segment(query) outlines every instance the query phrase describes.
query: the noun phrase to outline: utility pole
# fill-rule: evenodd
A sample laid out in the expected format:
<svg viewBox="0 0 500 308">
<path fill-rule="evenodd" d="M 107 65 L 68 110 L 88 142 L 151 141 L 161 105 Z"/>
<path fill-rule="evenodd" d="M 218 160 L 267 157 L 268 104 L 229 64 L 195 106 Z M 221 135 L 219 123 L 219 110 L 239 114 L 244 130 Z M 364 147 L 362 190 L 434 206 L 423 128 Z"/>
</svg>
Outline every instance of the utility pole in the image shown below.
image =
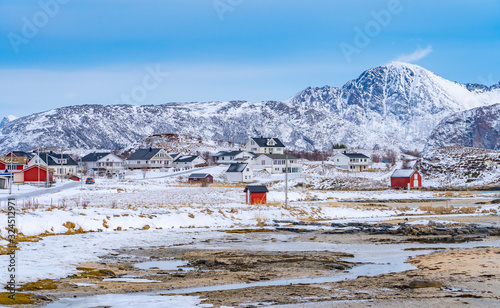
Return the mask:
<svg viewBox="0 0 500 308">
<path fill-rule="evenodd" d="M 13 151 L 11 151 L 10 154 L 10 166 L 9 170 L 10 176 L 9 195 L 13 194 L 12 193 L 13 179 L 13 162 L 12 164 L 13 156 Z"/>
<path fill-rule="evenodd" d="M 289 208 L 288 207 L 288 196 L 287 198 L 288 192 L 288 156 L 289 155 L 285 154 L 285 209 Z"/>
<path fill-rule="evenodd" d="M 81 186 L 81 191 L 83 188 L 83 176 L 84 178 L 83 172 L 83 168 L 82 157 L 80 157 L 80 174 L 81 174 L 80 178 Z"/>
<path fill-rule="evenodd" d="M 61 168 L 60 167 L 61 179 L 61 184 L 63 181 L 63 147 L 61 147 L 61 158 L 60 162 Z"/>
<path fill-rule="evenodd" d="M 38 174 L 37 186 L 39 189 L 40 185 L 40 159 L 39 150 L 37 147 L 37 161 L 35 161 L 36 166 L 37 164 Z"/>
</svg>

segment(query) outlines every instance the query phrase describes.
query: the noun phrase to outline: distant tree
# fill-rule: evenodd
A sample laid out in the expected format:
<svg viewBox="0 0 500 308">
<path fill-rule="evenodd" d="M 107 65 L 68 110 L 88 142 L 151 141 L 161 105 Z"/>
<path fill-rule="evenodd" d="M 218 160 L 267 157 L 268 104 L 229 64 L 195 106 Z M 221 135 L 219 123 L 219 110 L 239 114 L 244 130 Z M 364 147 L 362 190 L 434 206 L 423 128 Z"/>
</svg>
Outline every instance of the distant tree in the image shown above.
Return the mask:
<svg viewBox="0 0 500 308">
<path fill-rule="evenodd" d="M 332 146 L 332 149 L 343 149 L 348 148 L 343 144 L 337 144 L 339 143 L 335 144 Z"/>
<path fill-rule="evenodd" d="M 370 158 L 372 162 L 377 163 L 381 162 L 382 160 L 381 156 L 378 154 L 374 154 L 376 153 L 372 154 Z"/>
<path fill-rule="evenodd" d="M 396 163 L 397 157 L 397 153 L 393 150 L 387 150 L 383 156 L 382 155 L 382 160 L 391 165 L 393 165 Z"/>
<path fill-rule="evenodd" d="M 403 152 L 403 154 L 404 154 L 420 158 L 422 156 L 420 152 L 416 149 L 412 150 L 408 150 Z"/>
</svg>

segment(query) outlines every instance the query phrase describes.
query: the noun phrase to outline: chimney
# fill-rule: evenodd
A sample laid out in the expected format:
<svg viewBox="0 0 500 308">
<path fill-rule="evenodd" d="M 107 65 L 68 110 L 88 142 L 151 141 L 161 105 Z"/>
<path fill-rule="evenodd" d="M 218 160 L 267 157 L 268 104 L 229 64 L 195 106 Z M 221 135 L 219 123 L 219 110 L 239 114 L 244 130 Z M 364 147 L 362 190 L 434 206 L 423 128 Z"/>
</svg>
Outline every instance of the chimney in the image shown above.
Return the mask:
<svg viewBox="0 0 500 308">
<path fill-rule="evenodd" d="M 151 146 L 149 149 L 150 153 L 152 150 Z"/>
</svg>

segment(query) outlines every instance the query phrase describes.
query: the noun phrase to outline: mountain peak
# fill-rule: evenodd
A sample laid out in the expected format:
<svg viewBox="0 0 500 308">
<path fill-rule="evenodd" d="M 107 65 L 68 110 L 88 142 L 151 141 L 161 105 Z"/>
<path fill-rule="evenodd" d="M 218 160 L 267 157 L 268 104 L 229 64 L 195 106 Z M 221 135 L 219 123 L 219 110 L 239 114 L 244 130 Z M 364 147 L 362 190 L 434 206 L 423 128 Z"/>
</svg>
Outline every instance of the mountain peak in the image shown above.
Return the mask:
<svg viewBox="0 0 500 308">
<path fill-rule="evenodd" d="M 5 126 L 9 123 L 19 118 L 13 115 L 8 115 L 8 116 L 3 118 L 0 122 L 0 128 L 4 127 Z"/>
</svg>

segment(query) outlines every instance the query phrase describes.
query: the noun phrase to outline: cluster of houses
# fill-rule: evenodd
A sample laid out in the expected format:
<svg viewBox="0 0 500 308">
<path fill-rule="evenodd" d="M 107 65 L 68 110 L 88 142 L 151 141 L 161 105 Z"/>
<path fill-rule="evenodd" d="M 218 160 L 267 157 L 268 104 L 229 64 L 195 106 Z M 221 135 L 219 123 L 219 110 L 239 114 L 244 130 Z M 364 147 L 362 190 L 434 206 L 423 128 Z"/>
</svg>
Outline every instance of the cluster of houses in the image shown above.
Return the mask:
<svg viewBox="0 0 500 308">
<path fill-rule="evenodd" d="M 140 169 L 145 170 L 162 168 L 189 169 L 206 166 L 208 162 L 199 155 L 183 155 L 179 153 L 168 153 L 164 148 L 148 148 L 144 149 L 138 149 L 125 160 L 111 152 L 93 152 L 76 161 L 67 154 L 63 154 L 51 152 L 33 152 L 13 151 L 0 158 L 0 188 L 5 185 L 6 180 L 13 177 L 14 183 L 28 183 L 53 182 L 55 176 L 75 176 L 80 172 L 93 176 L 97 175 L 120 176 L 125 175 L 126 170 Z M 228 182 L 237 182 L 250 183 L 254 181 L 254 171 L 264 170 L 272 174 L 295 173 L 302 173 L 302 162 L 296 157 L 285 153 L 285 145 L 277 138 L 251 138 L 243 148 L 237 151 L 221 151 L 211 156 L 216 165 L 227 165 L 226 176 Z M 340 169 L 353 172 L 360 172 L 370 170 L 373 162 L 368 156 L 360 153 L 349 153 L 345 151 L 328 158 L 333 165 Z M 413 170 L 396 170 L 391 179 L 391 185 L 396 188 L 406 188 L 421 187 L 421 177 L 418 172 Z M 188 180 L 192 182 L 213 182 L 213 178 L 210 174 L 202 173 L 192 173 Z"/>
</svg>

